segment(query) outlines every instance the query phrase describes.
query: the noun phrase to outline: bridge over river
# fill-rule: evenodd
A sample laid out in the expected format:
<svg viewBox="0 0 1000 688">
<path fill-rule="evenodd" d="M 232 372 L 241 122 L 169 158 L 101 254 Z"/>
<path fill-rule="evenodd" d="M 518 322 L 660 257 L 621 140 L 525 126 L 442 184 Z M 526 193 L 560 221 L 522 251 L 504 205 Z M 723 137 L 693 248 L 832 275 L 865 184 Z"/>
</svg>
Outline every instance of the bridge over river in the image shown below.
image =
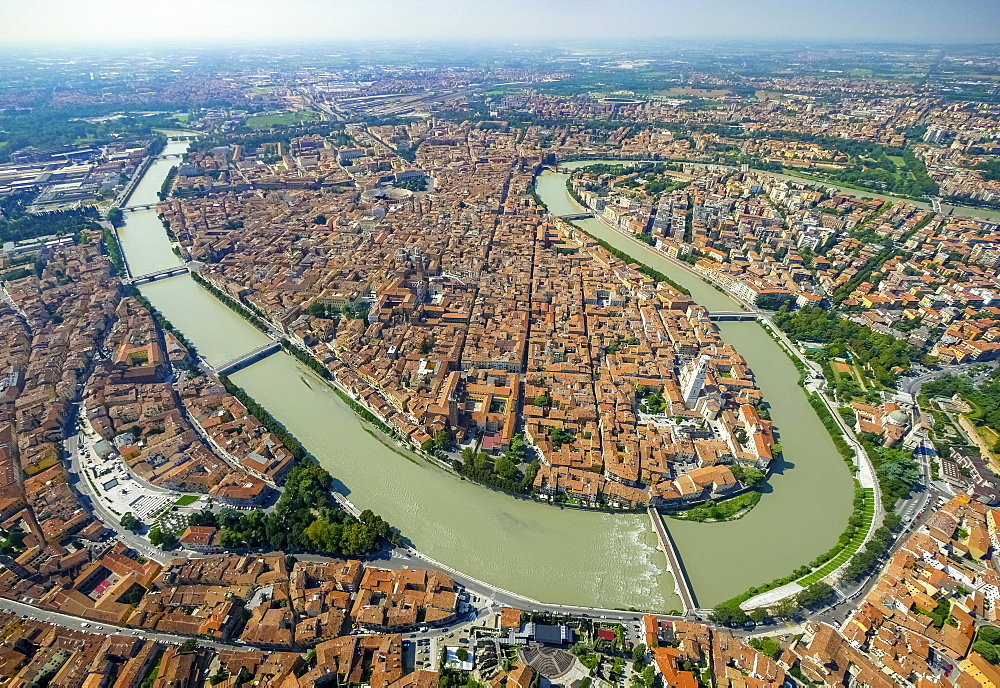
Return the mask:
<svg viewBox="0 0 1000 688">
<path fill-rule="evenodd" d="M 660 514 L 654 507 L 650 506 L 648 512 L 659 543 L 658 548 L 666 555 L 668 567 L 672 575 L 676 591 L 681 600 L 684 614 L 695 612 L 698 608 L 693 591 L 681 563 L 673 542 Z"/>
</svg>

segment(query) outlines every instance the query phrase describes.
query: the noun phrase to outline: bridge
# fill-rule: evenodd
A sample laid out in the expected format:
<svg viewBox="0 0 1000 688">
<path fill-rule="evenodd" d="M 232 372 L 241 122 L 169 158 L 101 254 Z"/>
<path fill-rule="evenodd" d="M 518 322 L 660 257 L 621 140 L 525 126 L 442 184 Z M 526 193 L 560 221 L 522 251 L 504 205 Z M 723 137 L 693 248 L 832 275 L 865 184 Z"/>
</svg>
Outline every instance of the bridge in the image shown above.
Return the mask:
<svg viewBox="0 0 1000 688">
<path fill-rule="evenodd" d="M 276 341 L 271 341 L 213 368 L 217 374 L 229 374 L 269 356 L 274 353 L 281 350 L 281 343 Z"/>
<path fill-rule="evenodd" d="M 144 210 L 155 209 L 158 203 L 152 203 L 154 204 L 133 205 L 122 208 L 123 212 L 132 212 Z"/>
<path fill-rule="evenodd" d="M 160 159 L 166 159 L 181 158 L 184 156 L 179 153 L 168 153 L 157 156 Z"/>
<path fill-rule="evenodd" d="M 567 221 L 586 219 L 592 218 L 594 217 L 593 213 L 577 213 L 573 214 L 568 214 L 555 216 L 562 220 Z"/>
<path fill-rule="evenodd" d="M 768 311 L 715 311 L 708 314 L 709 319 L 713 321 L 741 321 L 762 319 L 772 314 Z"/>
<path fill-rule="evenodd" d="M 142 284 L 190 272 L 188 264 L 177 266 L 133 277 L 122 281 L 134 285 Z"/>
<path fill-rule="evenodd" d="M 663 519 L 659 513 L 654 507 L 650 506 L 648 512 L 659 542 L 659 548 L 666 555 L 668 567 L 674 580 L 675 589 L 681 600 L 684 615 L 696 612 L 698 608 L 693 591 L 683 568 L 671 537 L 664 524 Z"/>
</svg>

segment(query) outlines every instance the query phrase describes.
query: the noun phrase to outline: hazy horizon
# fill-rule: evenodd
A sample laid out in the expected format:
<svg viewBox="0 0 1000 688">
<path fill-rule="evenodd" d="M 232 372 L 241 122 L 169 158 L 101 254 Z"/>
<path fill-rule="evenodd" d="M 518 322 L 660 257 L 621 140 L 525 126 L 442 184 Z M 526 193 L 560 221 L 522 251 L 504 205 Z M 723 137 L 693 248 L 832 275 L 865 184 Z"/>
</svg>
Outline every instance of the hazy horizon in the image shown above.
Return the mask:
<svg viewBox="0 0 1000 688">
<path fill-rule="evenodd" d="M 176 0 L 168 4 L 141 0 L 92 0 L 84 4 L 75 0 L 0 0 L 0 43 L 4 47 L 27 46 L 38 47 L 208 45 L 251 47 L 291 43 L 403 41 L 408 43 L 482 41 L 533 43 L 629 39 L 759 40 L 882 43 L 1000 43 L 1000 3 L 993 0 L 955 0 L 945 5 L 935 0 L 845 0 L 835 3 L 823 0 L 742 0 L 662 1 L 556 0 L 489 2 L 482 0 L 385 0 L 376 4 L 315 0 Z"/>
</svg>

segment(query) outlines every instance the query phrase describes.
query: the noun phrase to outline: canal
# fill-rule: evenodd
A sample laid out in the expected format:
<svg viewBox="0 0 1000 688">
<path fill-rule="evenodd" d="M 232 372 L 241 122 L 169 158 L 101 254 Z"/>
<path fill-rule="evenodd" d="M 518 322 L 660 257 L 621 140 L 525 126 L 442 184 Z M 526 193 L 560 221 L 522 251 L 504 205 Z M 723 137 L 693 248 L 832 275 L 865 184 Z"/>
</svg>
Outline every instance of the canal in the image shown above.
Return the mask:
<svg viewBox="0 0 1000 688">
<path fill-rule="evenodd" d="M 655 549 L 656 540 L 645 514 L 612 514 L 561 508 L 514 498 L 470 483 L 433 466 L 365 426 L 323 381 L 287 354 L 278 353 L 231 376 L 288 428 L 333 476 L 340 490 L 360 509 L 370 508 L 398 527 L 417 549 L 435 560 L 484 582 L 545 602 L 574 605 L 668 610 L 681 608 L 662 554 Z M 140 290 L 198 349 L 208 362 L 219 364 L 266 341 L 264 336 L 185 275 L 141 285 Z M 180 264 L 154 211 L 126 212 L 126 223 L 119 233 L 126 258 L 136 275 Z M 131 205 L 155 204 L 162 179 L 175 161 L 156 161 L 130 200 Z M 170 143 L 165 153 L 183 152 L 187 143 Z"/>
</svg>

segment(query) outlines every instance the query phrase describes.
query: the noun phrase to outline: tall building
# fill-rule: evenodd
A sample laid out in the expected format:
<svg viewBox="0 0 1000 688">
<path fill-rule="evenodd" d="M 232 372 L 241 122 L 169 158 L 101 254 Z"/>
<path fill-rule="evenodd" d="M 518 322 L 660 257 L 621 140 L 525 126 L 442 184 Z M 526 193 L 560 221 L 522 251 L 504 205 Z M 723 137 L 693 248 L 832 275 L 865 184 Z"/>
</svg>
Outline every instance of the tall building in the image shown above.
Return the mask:
<svg viewBox="0 0 1000 688">
<path fill-rule="evenodd" d="M 685 407 L 689 409 L 693 409 L 703 388 L 708 367 L 711 357 L 707 355 L 703 355 L 698 358 L 685 365 L 681 373 L 681 385 Z"/>
</svg>

